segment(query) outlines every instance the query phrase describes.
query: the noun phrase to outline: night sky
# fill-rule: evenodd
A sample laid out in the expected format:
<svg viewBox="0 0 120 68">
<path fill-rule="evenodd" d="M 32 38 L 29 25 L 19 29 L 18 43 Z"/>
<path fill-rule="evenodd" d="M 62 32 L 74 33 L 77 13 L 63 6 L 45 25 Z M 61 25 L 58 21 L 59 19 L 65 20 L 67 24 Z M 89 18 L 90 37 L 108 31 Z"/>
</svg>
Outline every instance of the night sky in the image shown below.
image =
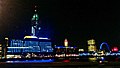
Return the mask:
<svg viewBox="0 0 120 68">
<path fill-rule="evenodd" d="M 120 48 L 120 6 L 118 1 L 110 1 L 102 0 L 104 1 L 91 0 L 85 1 L 87 0 L 0 0 L 0 35 L 1 39 L 7 36 L 7 37 L 14 38 L 20 38 L 25 36 L 23 35 L 28 35 L 30 32 L 31 19 L 33 14 L 34 14 L 34 6 L 37 5 L 38 7 L 38 12 L 43 31 L 43 34 L 48 34 L 50 38 L 54 41 L 55 44 L 59 45 L 63 45 L 63 42 L 66 37 L 70 43 L 68 43 L 72 46 L 77 46 L 82 47 L 87 46 L 87 40 L 92 38 L 96 40 L 96 44 L 99 48 L 100 43 L 105 42 L 107 42 L 111 48 L 113 46 L 119 46 Z"/>
</svg>

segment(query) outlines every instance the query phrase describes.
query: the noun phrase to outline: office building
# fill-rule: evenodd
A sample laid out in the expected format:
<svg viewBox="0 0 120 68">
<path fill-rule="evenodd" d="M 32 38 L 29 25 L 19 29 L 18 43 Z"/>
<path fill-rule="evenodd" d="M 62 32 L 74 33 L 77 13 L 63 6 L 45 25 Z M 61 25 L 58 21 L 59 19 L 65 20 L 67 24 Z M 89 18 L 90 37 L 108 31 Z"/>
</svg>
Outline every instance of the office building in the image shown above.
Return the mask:
<svg viewBox="0 0 120 68">
<path fill-rule="evenodd" d="M 35 12 L 32 18 L 31 24 L 32 22 L 31 27 L 31 34 L 29 36 L 25 36 L 24 39 L 9 39 L 8 43 L 10 44 L 6 44 L 7 46 L 7 52 L 4 52 L 8 54 L 6 54 L 7 58 L 25 58 L 29 57 L 30 58 L 35 57 L 39 58 L 40 55 L 42 54 L 42 55 L 44 54 L 49 55 L 47 54 L 52 54 L 53 51 L 51 39 L 42 37 L 39 36 L 39 32 L 41 28 L 40 29 L 39 17 L 37 13 L 37 6 L 35 6 L 35 10 L 34 10 Z"/>
<path fill-rule="evenodd" d="M 92 39 L 87 41 L 88 45 L 88 52 L 92 52 L 96 51 L 96 48 L 95 41 L 96 40 Z"/>
</svg>

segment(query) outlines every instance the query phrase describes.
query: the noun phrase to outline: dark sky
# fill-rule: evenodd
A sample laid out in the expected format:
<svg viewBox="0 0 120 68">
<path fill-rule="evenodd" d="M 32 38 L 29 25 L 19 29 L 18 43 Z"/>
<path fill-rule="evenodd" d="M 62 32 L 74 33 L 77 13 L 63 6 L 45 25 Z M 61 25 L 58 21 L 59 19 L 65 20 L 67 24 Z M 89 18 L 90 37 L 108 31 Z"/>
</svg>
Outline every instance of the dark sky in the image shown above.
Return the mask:
<svg viewBox="0 0 120 68">
<path fill-rule="evenodd" d="M 1 38 L 6 37 L 4 36 L 13 37 L 22 37 L 25 35 L 30 33 L 30 28 L 32 15 L 34 14 L 34 6 L 35 4 L 38 5 L 38 12 L 40 19 L 42 25 L 44 25 L 42 28 L 47 30 L 42 30 L 44 31 L 48 31 L 48 33 L 52 39 L 53 40 L 54 40 L 56 44 L 61 45 L 63 45 L 63 42 L 64 38 L 68 38 L 69 42 L 70 40 L 70 45 L 76 45 L 81 47 L 84 46 L 82 45 L 87 46 L 87 40 L 93 38 L 95 39 L 97 44 L 95 45 L 99 46 L 101 42 L 106 42 L 111 46 L 119 46 L 120 44 L 120 6 L 118 1 L 110 1 L 102 0 L 104 1 L 98 0 L 87 0 L 89 1 L 83 0 L 1 0 L 0 3 L 0 34 Z"/>
</svg>

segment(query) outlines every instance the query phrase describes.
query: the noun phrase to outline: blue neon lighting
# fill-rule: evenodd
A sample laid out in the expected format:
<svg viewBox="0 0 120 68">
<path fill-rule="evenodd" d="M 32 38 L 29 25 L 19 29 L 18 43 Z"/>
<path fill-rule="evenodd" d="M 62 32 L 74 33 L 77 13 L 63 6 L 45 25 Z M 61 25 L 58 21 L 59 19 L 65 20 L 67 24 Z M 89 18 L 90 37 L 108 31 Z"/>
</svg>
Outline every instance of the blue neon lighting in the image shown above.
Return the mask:
<svg viewBox="0 0 120 68">
<path fill-rule="evenodd" d="M 53 52 L 52 43 L 53 42 L 47 41 L 33 41 L 29 40 L 31 41 L 27 40 L 24 41 L 20 40 L 16 40 L 14 39 L 10 41 L 10 46 L 6 48 L 8 48 L 8 51 L 9 53 L 13 52 L 11 53 L 16 53 L 29 52 Z"/>
<path fill-rule="evenodd" d="M 49 39 L 47 38 L 39 37 L 39 39 Z"/>
<path fill-rule="evenodd" d="M 106 59 L 103 57 L 101 57 L 101 60 L 104 61 Z"/>
<path fill-rule="evenodd" d="M 41 63 L 50 62 L 54 62 L 54 59 L 50 59 L 46 60 L 29 60 L 17 61 L 18 60 L 14 61 L 5 61 L 8 63 L 29 63 L 27 62 L 32 63 Z"/>
<path fill-rule="evenodd" d="M 110 51 L 110 49 L 107 43 L 105 42 L 103 42 L 100 46 L 100 50 L 102 50 L 103 43 L 104 44 L 106 45 L 108 50 Z"/>
</svg>

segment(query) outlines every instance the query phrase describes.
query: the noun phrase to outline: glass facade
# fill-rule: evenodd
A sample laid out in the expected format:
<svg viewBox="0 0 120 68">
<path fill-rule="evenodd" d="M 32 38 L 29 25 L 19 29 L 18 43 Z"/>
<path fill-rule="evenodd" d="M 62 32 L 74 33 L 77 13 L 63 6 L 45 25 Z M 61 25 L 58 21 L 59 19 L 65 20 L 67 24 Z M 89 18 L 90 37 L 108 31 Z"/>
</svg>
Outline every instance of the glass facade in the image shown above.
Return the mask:
<svg viewBox="0 0 120 68">
<path fill-rule="evenodd" d="M 7 51 L 8 55 L 10 53 L 31 53 L 44 52 L 53 52 L 52 44 L 51 41 L 48 41 L 44 40 L 46 41 L 42 40 L 34 40 L 36 41 L 30 40 L 17 40 L 13 39 L 9 41 L 10 43 L 8 47 L 7 48 L 8 50 Z"/>
</svg>

